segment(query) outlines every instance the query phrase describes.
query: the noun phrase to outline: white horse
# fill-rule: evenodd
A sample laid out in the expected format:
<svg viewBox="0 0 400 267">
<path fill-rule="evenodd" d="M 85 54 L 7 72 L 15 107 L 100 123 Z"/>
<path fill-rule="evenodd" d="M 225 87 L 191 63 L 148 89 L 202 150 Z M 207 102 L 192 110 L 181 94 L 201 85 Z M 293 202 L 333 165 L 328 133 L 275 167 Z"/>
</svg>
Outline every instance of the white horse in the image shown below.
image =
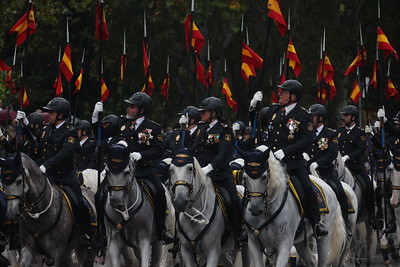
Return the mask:
<svg viewBox="0 0 400 267">
<path fill-rule="evenodd" d="M 277 267 L 281 267 L 287 265 L 292 246 L 295 245 L 297 251 L 307 266 L 328 266 L 332 264 L 338 264 L 346 245 L 346 236 L 345 227 L 339 204 L 333 191 L 324 181 L 316 177 L 311 178 L 323 191 L 329 213 L 321 216 L 321 220 L 328 228 L 330 232 L 328 236 L 317 240 L 318 259 L 317 263 L 307 241 L 313 234 L 312 226 L 306 221 L 305 227 L 299 235 L 295 234 L 302 220 L 302 215 L 295 196 L 289 188 L 288 176 L 281 164 L 266 147 L 262 146 L 251 152 L 242 152 L 241 156 L 245 159 L 244 175 L 247 203 L 244 216 L 249 236 L 249 250 L 256 267 L 264 267 L 263 253 L 273 261 Z"/>
<path fill-rule="evenodd" d="M 140 263 L 141 267 L 155 266 L 159 266 L 162 249 L 162 243 L 158 240 L 152 205 L 142 186 L 134 176 L 137 162 L 130 159 L 129 154 L 129 147 L 120 143 L 115 146 L 108 147 L 109 151 L 116 149 L 121 152 L 121 156 L 114 162 L 123 165 L 118 165 L 118 171 L 110 171 L 110 166 L 106 165 L 105 170 L 109 185 L 109 192 L 108 199 L 105 205 L 105 222 L 108 244 L 108 255 L 111 260 L 112 266 L 121 266 L 120 256 L 123 255 L 126 265 L 132 264 L 128 252 L 128 247 L 132 247 Z M 174 215 L 175 213 L 167 190 L 165 190 L 166 195 L 167 207 L 169 212 L 166 221 L 167 226 L 173 226 L 175 220 Z M 123 162 L 127 163 L 125 166 Z"/>
<path fill-rule="evenodd" d="M 193 157 L 191 151 L 184 149 L 176 152 L 174 158 L 170 164 L 170 181 L 172 188 L 173 203 L 176 209 L 179 213 L 177 220 L 177 232 L 181 245 L 181 255 L 185 266 L 202 266 L 213 267 L 217 266 L 218 262 L 222 260 L 223 266 L 233 266 L 232 260 L 227 253 L 232 251 L 234 247 L 234 242 L 232 232 L 224 239 L 224 234 L 226 230 L 226 226 L 222 208 L 218 203 L 219 201 L 217 196 L 211 179 L 202 172 L 201 167 L 196 158 Z"/>
</svg>

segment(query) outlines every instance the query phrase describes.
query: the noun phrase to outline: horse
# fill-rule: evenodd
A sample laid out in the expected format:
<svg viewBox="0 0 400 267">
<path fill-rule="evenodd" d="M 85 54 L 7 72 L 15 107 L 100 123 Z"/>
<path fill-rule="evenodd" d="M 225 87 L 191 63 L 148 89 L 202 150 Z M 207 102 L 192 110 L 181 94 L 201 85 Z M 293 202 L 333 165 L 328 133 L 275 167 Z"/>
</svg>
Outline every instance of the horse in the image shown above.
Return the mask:
<svg viewBox="0 0 400 267">
<path fill-rule="evenodd" d="M 306 266 L 317 266 L 307 240 L 314 233 L 311 226 L 306 218 L 302 233 L 296 234 L 303 219 L 295 194 L 290 189 L 288 176 L 284 168 L 269 149 L 264 145 L 251 152 L 239 151 L 245 162 L 243 178 L 245 182 L 246 192 L 245 197 L 246 203 L 244 217 L 249 237 L 249 248 L 255 267 L 264 267 L 263 253 L 274 262 L 277 267 L 287 266 L 292 245 L 296 247 L 298 253 L 303 260 Z M 338 265 L 346 246 L 346 236 L 345 227 L 339 204 L 333 191 L 324 181 L 316 177 L 310 177 L 323 191 L 329 213 L 322 215 L 321 219 L 331 232 L 325 237 L 317 239 L 318 261 L 318 266 Z"/>
<path fill-rule="evenodd" d="M 125 264 L 128 265 L 132 264 L 132 260 L 128 254 L 128 247 L 132 248 L 142 267 L 154 266 L 158 266 L 160 260 L 162 249 L 162 243 L 158 239 L 156 232 L 153 207 L 156 203 L 151 202 L 151 196 L 146 194 L 143 182 L 135 178 L 135 172 L 137 165 L 137 161 L 130 159 L 130 149 L 123 140 L 116 145 L 110 146 L 107 149 L 110 154 L 119 154 L 118 159 L 108 159 L 116 164 L 110 167 L 108 162 L 105 167 L 105 174 L 108 180 L 108 193 L 107 200 L 105 204 L 105 222 L 108 245 L 108 258 L 110 258 L 112 266 L 121 266 L 120 254 L 124 256 Z M 169 195 L 167 190 L 165 190 L 168 212 L 166 220 L 167 227 L 172 229 L 175 222 L 174 216 L 175 212 Z"/>
<path fill-rule="evenodd" d="M 365 205 L 363 205 L 363 191 L 360 185 L 354 177 L 350 171 L 345 165 L 339 152 L 337 157 L 334 163 L 335 167 L 338 172 L 340 180 L 345 183 L 349 185 L 353 190 L 356 195 L 357 199 L 358 207 L 357 222 L 356 226 L 355 235 L 353 235 L 353 242 L 351 250 L 351 254 L 352 254 L 350 258 L 359 264 L 361 260 L 361 258 L 366 257 L 366 264 L 369 265 L 376 253 L 377 243 L 377 236 L 371 226 L 367 221 L 368 215 L 367 209 Z M 376 186 L 374 182 L 374 189 Z"/>
<path fill-rule="evenodd" d="M 17 154 L 6 159 L 0 159 L 0 165 L 2 168 L 2 179 L 7 201 L 7 217 L 12 220 L 19 218 L 19 229 L 21 241 L 20 266 L 30 266 L 33 259 L 37 257 L 43 256 L 43 260 L 46 264 L 56 266 L 70 266 L 73 264 L 71 256 L 74 252 L 79 265 L 91 266 L 96 253 L 80 247 L 79 240 L 82 234 L 82 229 L 74 227 L 74 217 L 70 209 L 69 202 L 61 188 L 52 183 L 48 178 L 43 175 L 39 168 L 27 155 L 17 152 Z M 88 190 L 83 190 L 83 194 L 93 207 L 93 212 L 95 212 L 94 206 L 94 194 Z"/>
<path fill-rule="evenodd" d="M 194 156 L 194 147 L 187 149 L 183 148 L 175 150 L 173 158 L 164 160 L 169 163 L 169 169 L 170 175 L 169 182 L 171 186 L 171 192 L 173 204 L 178 213 L 177 218 L 177 233 L 181 246 L 181 256 L 185 266 L 198 266 L 215 267 L 221 261 L 224 266 L 233 266 L 233 260 L 229 253 L 233 251 L 234 245 L 233 232 L 226 229 L 228 228 L 225 222 L 224 214 L 226 207 L 220 204 L 221 199 L 217 195 L 216 191 L 210 178 L 204 174 L 198 161 Z M 242 254 L 242 260 L 247 260 L 246 256 Z M 248 266 L 251 264 L 247 263 L 242 266 Z"/>
</svg>

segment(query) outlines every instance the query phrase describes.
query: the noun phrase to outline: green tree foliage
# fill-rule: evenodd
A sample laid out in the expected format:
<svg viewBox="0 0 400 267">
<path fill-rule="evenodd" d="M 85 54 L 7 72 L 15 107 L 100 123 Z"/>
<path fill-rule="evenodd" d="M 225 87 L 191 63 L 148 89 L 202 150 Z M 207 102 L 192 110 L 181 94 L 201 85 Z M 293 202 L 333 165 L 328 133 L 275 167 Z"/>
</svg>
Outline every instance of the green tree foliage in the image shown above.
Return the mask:
<svg viewBox="0 0 400 267">
<path fill-rule="evenodd" d="M 103 42 L 104 77 L 110 91 L 110 97 L 105 103 L 105 113 L 125 114 L 125 107 L 123 100 L 142 88 L 144 83 L 142 60 L 143 15 L 146 10 L 148 39 L 151 53 L 151 71 L 154 83 L 152 119 L 170 126 L 178 120 L 176 113 L 188 105 L 198 105 L 204 97 L 213 94 L 224 99 L 221 92 L 224 61 L 226 57 L 228 72 L 224 75 L 228 77 L 234 98 L 239 104 L 239 114 L 225 108 L 225 117 L 230 121 L 238 119 L 247 121 L 247 105 L 254 91 L 262 90 L 265 94 L 263 105 L 270 104 L 270 92 L 279 81 L 279 61 L 287 46 L 287 38 L 280 36 L 274 24 L 269 26 L 269 40 L 266 53 L 267 68 L 264 77 L 265 88 L 260 88 L 260 81 L 251 82 L 249 87 L 240 77 L 241 56 L 240 43 L 246 36 L 240 31 L 241 15 L 244 14 L 244 26 L 248 28 L 250 47 L 264 58 L 264 45 L 268 26 L 266 0 L 255 0 L 251 1 L 237 0 L 219 1 L 215 0 L 195 1 L 194 21 L 210 45 L 210 53 L 215 69 L 214 75 L 215 85 L 209 92 L 199 83 L 194 81 L 193 66 L 193 57 L 187 58 L 184 37 L 184 22 L 191 5 L 189 0 L 171 0 L 139 1 L 113 0 L 105 2 L 106 19 L 110 36 L 108 40 Z M 26 85 L 30 103 L 28 112 L 44 105 L 54 96 L 53 84 L 58 72 L 58 59 L 59 47 L 64 49 L 66 42 L 66 18 L 69 18 L 71 48 L 74 73 L 73 82 L 80 71 L 82 51 L 86 50 L 84 66 L 85 71 L 82 91 L 77 98 L 72 97 L 72 103 L 77 106 L 77 117 L 89 118 L 94 104 L 99 98 L 99 42 L 94 36 L 97 1 L 81 0 L 40 0 L 34 6 L 37 31 L 28 41 L 18 48 L 17 62 L 13 76 L 18 87 L 22 82 Z M 320 52 L 320 42 L 324 26 L 326 30 L 326 50 L 335 69 L 336 96 L 329 104 L 332 124 L 336 124 L 338 109 L 347 103 L 355 75 L 344 77 L 343 73 L 358 51 L 358 21 L 361 22 L 368 57 L 366 73 L 370 77 L 375 53 L 377 18 L 376 0 L 331 0 L 322 2 L 317 0 L 296 1 L 280 1 L 285 18 L 291 8 L 291 36 L 302 64 L 303 70 L 299 78 L 307 90 L 302 103 L 305 108 L 314 103 L 317 88 L 316 75 Z M 0 1 L 0 57 L 8 64 L 12 63 L 16 35 L 9 36 L 8 31 L 27 9 L 27 1 Z M 399 26 L 395 21 L 400 12 L 400 2 L 393 0 L 383 0 L 381 4 L 381 25 L 394 48 L 400 49 Z M 119 59 L 122 52 L 124 29 L 127 34 L 127 72 L 124 86 L 119 79 Z M 170 100 L 166 105 L 160 89 L 166 70 L 166 57 L 170 55 L 170 67 L 171 79 Z M 392 60 L 391 79 L 400 90 L 400 78 L 399 63 Z M 379 104 L 379 93 L 370 89 L 368 96 L 368 108 L 376 108 Z M 24 82 L 19 77 L 19 63 L 22 59 L 26 68 Z M 0 83 L 0 96 L 8 104 L 8 92 L 4 89 L 4 81 Z M 206 67 L 207 47 L 205 43 L 201 56 L 202 62 Z M 397 111 L 398 105 L 391 99 L 389 113 Z M 69 99 L 69 85 L 64 81 L 64 97 Z M 382 63 L 386 74 L 387 60 Z"/>
</svg>

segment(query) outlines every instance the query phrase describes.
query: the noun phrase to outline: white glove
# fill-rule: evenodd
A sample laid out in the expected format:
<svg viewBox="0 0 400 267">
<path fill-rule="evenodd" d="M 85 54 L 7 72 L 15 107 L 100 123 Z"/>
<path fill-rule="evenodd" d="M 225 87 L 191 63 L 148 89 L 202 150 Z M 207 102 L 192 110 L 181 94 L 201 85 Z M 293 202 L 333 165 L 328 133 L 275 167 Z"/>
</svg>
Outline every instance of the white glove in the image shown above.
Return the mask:
<svg viewBox="0 0 400 267">
<path fill-rule="evenodd" d="M 133 152 L 130 154 L 130 158 L 135 161 L 139 161 L 142 157 L 142 155 L 138 152 Z"/>
<path fill-rule="evenodd" d="M 0 127 L 0 137 L 4 137 L 4 135 Z"/>
<path fill-rule="evenodd" d="M 350 156 L 346 155 L 342 157 L 343 162 L 347 162 L 345 161 L 349 160 L 349 157 Z"/>
<path fill-rule="evenodd" d="M 310 159 L 309 155 L 305 152 L 304 151 L 302 155 L 303 157 L 306 161 L 307 161 L 311 160 Z"/>
<path fill-rule="evenodd" d="M 46 172 L 46 167 L 42 165 L 39 167 L 39 168 L 42 173 L 45 174 Z"/>
<path fill-rule="evenodd" d="M 380 127 L 380 121 L 375 121 L 374 126 L 375 129 L 379 129 Z"/>
<path fill-rule="evenodd" d="M 368 125 L 366 125 L 364 130 L 366 134 L 374 135 L 372 128 Z"/>
<path fill-rule="evenodd" d="M 101 112 L 103 112 L 103 103 L 99 101 L 99 102 L 96 103 L 92 114 L 92 118 L 98 118 L 98 114 Z"/>
<path fill-rule="evenodd" d="M 213 170 L 213 168 L 211 164 L 208 164 L 208 165 L 202 168 L 202 170 L 204 173 L 206 175 Z"/>
<path fill-rule="evenodd" d="M 386 109 L 382 108 L 380 109 L 379 109 L 377 113 L 377 117 L 380 119 L 382 118 L 384 122 L 384 124 L 387 120 L 387 118 L 385 116 L 385 110 Z"/>
<path fill-rule="evenodd" d="M 314 162 L 310 164 L 310 169 L 317 169 L 318 167 L 318 163 L 316 162 Z"/>
<path fill-rule="evenodd" d="M 239 129 L 240 131 L 240 127 L 239 123 L 236 123 L 236 122 L 232 125 L 232 129 L 234 136 L 237 136 Z"/>
<path fill-rule="evenodd" d="M 283 153 L 282 149 L 279 150 L 275 152 L 274 153 L 275 157 L 279 160 L 282 160 L 285 156 L 284 151 Z"/>
<path fill-rule="evenodd" d="M 179 120 L 179 124 L 182 125 L 182 124 L 186 125 L 187 123 L 187 117 L 185 115 L 181 115 L 180 119 Z"/>
<path fill-rule="evenodd" d="M 21 120 L 23 123 L 23 124 L 27 126 L 28 124 L 29 126 L 29 122 L 26 116 L 26 113 L 22 111 L 18 110 L 17 113 L 16 118 L 17 120 Z"/>
<path fill-rule="evenodd" d="M 257 105 L 257 103 L 262 101 L 263 97 L 263 95 L 261 91 L 257 91 L 254 95 L 251 101 L 250 102 L 250 109 L 253 110 L 254 110 L 254 109 Z"/>
</svg>

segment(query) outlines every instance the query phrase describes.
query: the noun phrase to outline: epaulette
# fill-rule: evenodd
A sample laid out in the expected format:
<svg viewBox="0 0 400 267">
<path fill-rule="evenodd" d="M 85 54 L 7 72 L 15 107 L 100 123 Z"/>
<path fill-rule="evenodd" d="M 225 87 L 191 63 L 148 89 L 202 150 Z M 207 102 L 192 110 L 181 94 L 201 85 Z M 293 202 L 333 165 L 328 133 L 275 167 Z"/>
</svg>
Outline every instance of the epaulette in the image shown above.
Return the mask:
<svg viewBox="0 0 400 267">
<path fill-rule="evenodd" d="M 203 121 L 198 122 L 199 125 L 203 124 L 204 126 L 205 122 Z"/>
<path fill-rule="evenodd" d="M 338 131 L 335 129 L 331 129 L 333 128 L 325 127 L 329 130 L 334 132 Z"/>
<path fill-rule="evenodd" d="M 221 123 L 221 126 L 225 128 L 229 126 L 229 125 L 225 123 Z"/>
<path fill-rule="evenodd" d="M 276 106 L 281 104 L 279 103 L 273 103 L 272 105 Z"/>
<path fill-rule="evenodd" d="M 310 111 L 309 110 L 304 108 L 305 107 L 301 107 L 301 109 L 302 109 L 308 113 L 310 113 Z"/>
<path fill-rule="evenodd" d="M 158 123 L 152 120 L 150 120 L 151 123 L 159 127 L 161 127 L 161 124 Z"/>
<path fill-rule="evenodd" d="M 126 119 L 126 115 L 120 115 L 120 118 Z"/>
</svg>

